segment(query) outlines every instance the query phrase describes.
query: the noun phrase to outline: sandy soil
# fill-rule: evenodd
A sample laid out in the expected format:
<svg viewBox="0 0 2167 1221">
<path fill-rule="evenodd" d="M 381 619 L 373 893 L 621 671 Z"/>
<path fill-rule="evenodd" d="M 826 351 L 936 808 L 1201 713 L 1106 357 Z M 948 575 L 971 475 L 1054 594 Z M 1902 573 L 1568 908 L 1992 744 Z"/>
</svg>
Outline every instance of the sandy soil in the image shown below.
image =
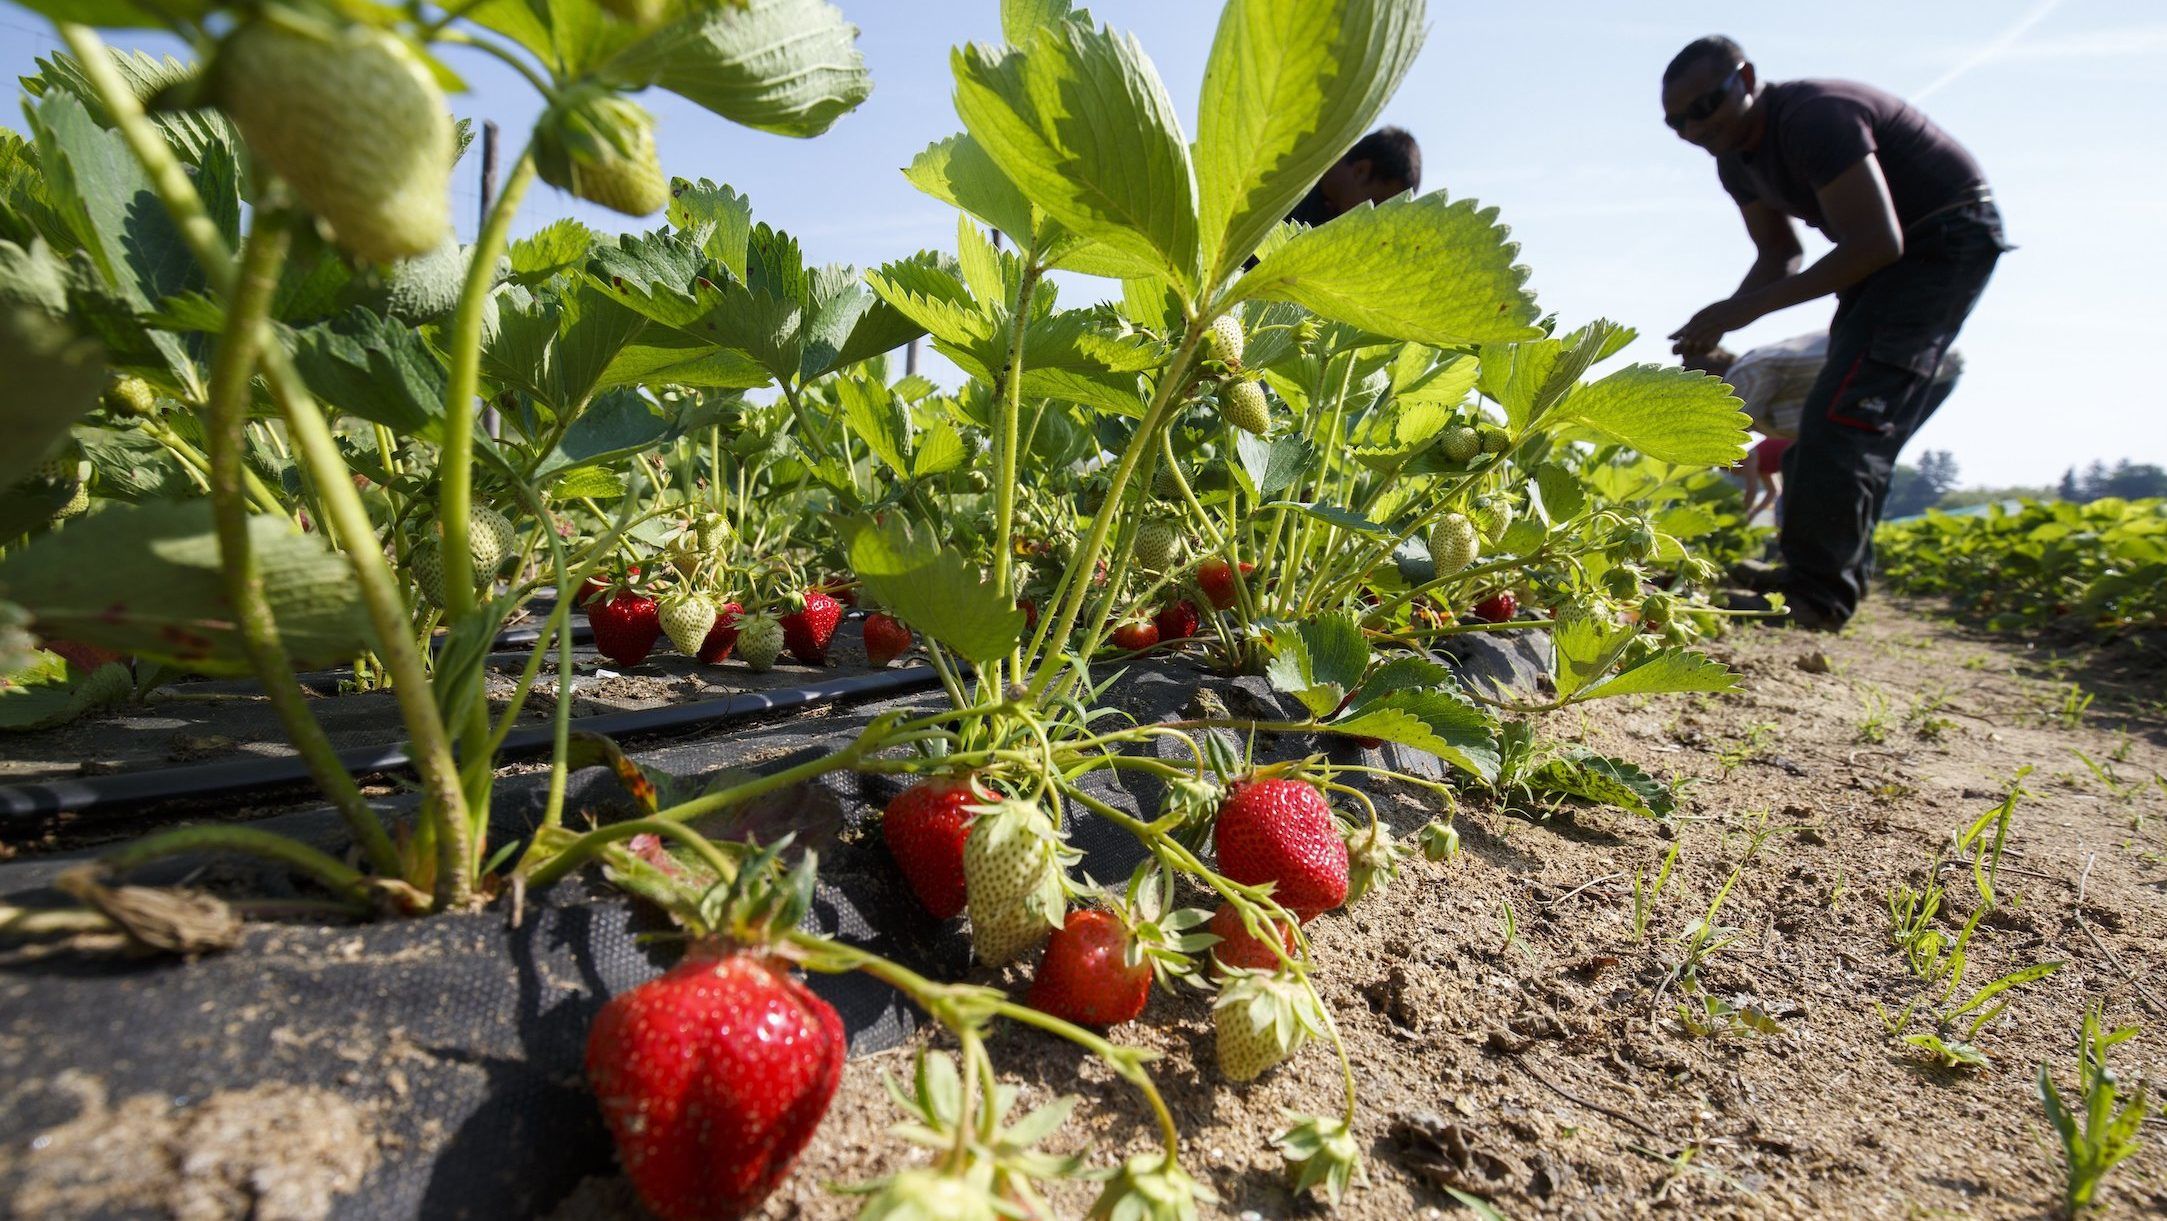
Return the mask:
<svg viewBox="0 0 2167 1221">
<path fill-rule="evenodd" d="M 2167 962 L 2153 949 L 2167 933 L 2167 734 L 2157 670 L 2111 668 L 2101 654 L 1974 635 L 1916 607 L 1882 600 L 1838 639 L 1770 629 L 1740 633 L 1723 650 L 1748 681 L 1740 694 L 1617 702 L 1552 716 L 1543 729 L 1690 781 L 1673 827 L 1590 809 L 1526 812 L 1471 799 L 1459 815 L 1466 851 L 1456 863 L 1410 861 L 1391 888 L 1311 925 L 1321 982 L 1354 1059 L 1369 1177 L 1335 1215 L 1400 1219 L 1458 1211 L 1446 1185 L 1491 1198 L 1505 1215 L 2040 1216 L 2060 1205 L 2060 1154 L 2034 1089 L 2042 1060 L 2066 1086 L 2085 1004 L 2146 1029 L 2112 1056 L 2125 1081 L 2167 1079 Z M 2059 973 L 2025 988 L 1975 1039 L 1990 1068 L 1946 1070 L 1889 1034 L 1874 1005 L 1898 1012 L 1921 992 L 1890 936 L 1889 897 L 1898 886 L 1921 887 L 1952 834 L 1996 806 L 2023 766 L 2031 766 L 1998 874 L 1998 905 L 1976 927 L 1959 997 L 2030 963 L 2061 962 Z M 1328 1047 L 1316 1044 L 1248 1088 L 1228 1088 L 1215 1073 L 1207 1001 L 1161 994 L 1121 1039 L 1165 1052 L 1156 1075 L 1183 1122 L 1190 1161 L 1222 1196 L 1223 1215 L 1312 1216 L 1322 1202 L 1288 1196 L 1270 1140 L 1285 1106 L 1315 1113 L 1337 1106 L 1340 1077 Z M 896 1116 L 878 1077 L 909 1070 L 908 1048 L 853 1063 L 827 1123 L 765 1216 L 848 1217 L 856 1205 L 822 1184 L 870 1180 L 915 1156 L 883 1132 Z M 1089 1140 L 1101 1160 L 1150 1145 L 1148 1113 L 1104 1068 L 1053 1039 L 1028 1032 L 1000 1036 L 993 1053 L 1030 1102 L 1073 1091 L 1086 1099 L 1057 1147 Z M 2167 1211 L 2167 1139 L 2155 1121 L 2139 1154 L 2110 1177 L 2104 1198 L 2126 1214 Z M 1773 1021 L 1770 1031 L 1694 1035 L 1678 1020 L 1680 1005 L 1704 994 Z M 1939 872 L 1949 897 L 1937 927 L 1952 938 L 1981 903 L 1966 865 Z M 1686 932 L 1736 875 L 1712 921 L 1729 939 L 1684 980 Z M 1633 876 L 1652 881 L 1673 848 L 1677 864 L 1636 936 Z M 623 1185 L 594 1183 L 582 1203 L 605 1214 L 623 1206 Z M 1080 1186 L 1057 1197 L 1065 1213 L 1083 1211 L 1091 1192 Z M 2097 700 L 2069 715 L 2072 688 Z"/>
</svg>

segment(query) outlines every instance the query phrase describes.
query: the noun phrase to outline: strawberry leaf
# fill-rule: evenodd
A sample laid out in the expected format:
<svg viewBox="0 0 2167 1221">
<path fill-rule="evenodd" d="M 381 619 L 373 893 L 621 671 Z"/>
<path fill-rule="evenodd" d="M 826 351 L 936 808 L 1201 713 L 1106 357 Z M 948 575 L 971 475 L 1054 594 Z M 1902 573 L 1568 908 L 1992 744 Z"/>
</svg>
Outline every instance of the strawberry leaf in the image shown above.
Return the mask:
<svg viewBox="0 0 2167 1221">
<path fill-rule="evenodd" d="M 955 551 L 942 549 L 934 532 L 916 530 L 894 513 L 885 528 L 862 519 L 852 524 L 847 550 L 851 569 L 879 602 L 900 620 L 975 663 L 988 663 L 1013 649 L 1024 628 L 1025 618 L 970 561 Z"/>
</svg>

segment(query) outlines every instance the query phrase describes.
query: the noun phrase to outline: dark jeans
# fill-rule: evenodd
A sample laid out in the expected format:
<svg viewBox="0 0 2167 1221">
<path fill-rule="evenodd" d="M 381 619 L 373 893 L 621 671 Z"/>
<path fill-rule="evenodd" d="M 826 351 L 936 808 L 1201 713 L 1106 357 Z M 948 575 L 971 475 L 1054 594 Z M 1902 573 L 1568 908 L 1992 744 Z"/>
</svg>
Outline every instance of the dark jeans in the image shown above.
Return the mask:
<svg viewBox="0 0 2167 1221">
<path fill-rule="evenodd" d="M 1976 303 L 2006 245 L 1999 213 L 1991 202 L 1972 204 L 1924 219 L 1906 231 L 1904 257 L 1839 295 L 1825 363 L 1804 405 L 1797 442 L 1783 456 L 1785 506 L 1780 527 L 1780 546 L 1789 575 L 1783 592 L 1811 615 L 1838 623 L 1848 619 L 1865 593 L 1873 562 L 1873 537 L 1900 451 L 1951 391 L 1955 379 L 1936 379 L 1944 356 Z"/>
</svg>

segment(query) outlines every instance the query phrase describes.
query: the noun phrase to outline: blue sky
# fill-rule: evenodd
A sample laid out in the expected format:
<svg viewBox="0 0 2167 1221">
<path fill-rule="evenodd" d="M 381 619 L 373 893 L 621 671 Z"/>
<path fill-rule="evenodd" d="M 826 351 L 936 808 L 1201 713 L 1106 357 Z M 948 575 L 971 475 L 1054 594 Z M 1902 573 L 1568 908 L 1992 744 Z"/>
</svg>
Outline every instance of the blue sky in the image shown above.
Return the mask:
<svg viewBox="0 0 2167 1221">
<path fill-rule="evenodd" d="M 1690 37 L 1720 31 L 1741 41 L 1769 80 L 1818 75 L 1861 79 L 1910 97 L 1974 151 L 1992 179 L 2018 250 L 2005 258 L 1963 337 L 1966 380 L 1912 446 L 1953 450 L 1967 483 L 2051 483 L 2067 465 L 2125 457 L 2167 465 L 2167 380 L 2149 358 L 2167 331 L 2167 246 L 2158 221 L 2167 208 L 2167 7 L 2154 0 L 1829 0 L 1808 4 L 1554 2 L 1540 6 L 1432 3 L 1428 43 L 1384 119 L 1414 131 L 1425 149 L 1425 187 L 1498 205 L 1520 244 L 1541 304 L 1573 325 L 1601 315 L 1644 332 L 1625 359 L 1670 360 L 1664 334 L 1736 285 L 1752 251 L 1707 157 L 1661 126 L 1656 83 L 1667 58 Z M 998 37 L 997 0 L 843 0 L 876 83 L 872 99 L 819 140 L 795 141 L 744 131 L 671 97 L 648 93 L 667 171 L 728 182 L 751 196 L 757 217 L 797 234 L 812 260 L 869 265 L 954 241 L 954 213 L 911 189 L 897 171 L 921 146 L 955 131 L 947 50 L 961 40 Z M 1090 6 L 1099 19 L 1138 34 L 1189 128 L 1219 6 L 1202 0 L 1103 0 Z M 447 56 L 472 88 L 453 102 L 460 115 L 497 120 L 516 143 L 539 109 L 534 92 L 492 61 L 454 51 Z M 34 13 L 0 4 L 0 68 L 19 76 L 59 45 Z M 609 229 L 640 227 L 539 186 L 521 214 L 519 233 L 569 214 Z M 1767 318 L 1733 338 L 1749 345 L 1825 327 L 1830 305 L 1818 301 Z M 462 236 L 473 231 L 479 170 L 470 156 L 457 184 Z M 1071 304 L 1103 289 L 1080 280 L 1063 289 Z M 116 44 L 171 47 L 119 31 Z"/>
</svg>

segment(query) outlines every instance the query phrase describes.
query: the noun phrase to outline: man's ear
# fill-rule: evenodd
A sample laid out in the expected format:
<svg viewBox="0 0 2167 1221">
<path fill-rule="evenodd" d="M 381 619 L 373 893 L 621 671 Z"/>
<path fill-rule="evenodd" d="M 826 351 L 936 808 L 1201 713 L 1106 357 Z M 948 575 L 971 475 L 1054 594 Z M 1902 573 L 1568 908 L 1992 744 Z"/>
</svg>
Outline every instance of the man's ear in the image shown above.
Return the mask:
<svg viewBox="0 0 2167 1221">
<path fill-rule="evenodd" d="M 1747 61 L 1741 68 L 1741 78 L 1743 91 L 1749 96 L 1753 95 L 1757 90 L 1758 86 L 1757 69 L 1751 61 Z"/>
</svg>

